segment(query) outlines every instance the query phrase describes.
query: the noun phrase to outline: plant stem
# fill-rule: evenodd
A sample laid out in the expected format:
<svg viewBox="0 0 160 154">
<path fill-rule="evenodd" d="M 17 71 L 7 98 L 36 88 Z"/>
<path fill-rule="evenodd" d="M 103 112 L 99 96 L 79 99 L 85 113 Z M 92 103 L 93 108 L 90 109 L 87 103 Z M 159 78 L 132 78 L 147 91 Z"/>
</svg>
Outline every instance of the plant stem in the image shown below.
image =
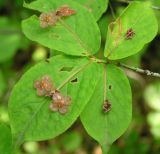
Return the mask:
<svg viewBox="0 0 160 154">
<path fill-rule="evenodd" d="M 145 70 L 131 66 L 129 66 L 125 64 L 119 63 L 119 67 L 120 65 L 121 67 L 129 69 L 139 73 L 144 74 L 149 76 L 160 77 L 160 74 L 155 72 L 153 72 L 149 70 Z"/>
<path fill-rule="evenodd" d="M 108 145 L 102 145 L 102 148 L 103 154 L 108 154 L 108 152 L 110 148 L 110 146 Z"/>
<path fill-rule="evenodd" d="M 105 102 L 106 98 L 106 88 L 107 90 L 106 85 L 106 64 L 104 64 L 104 98 L 103 102 L 104 100 L 103 104 Z"/>
<path fill-rule="evenodd" d="M 108 62 L 106 60 L 95 58 L 97 57 L 93 56 L 88 58 L 93 61 L 94 61 L 94 62 L 107 64 Z"/>
</svg>

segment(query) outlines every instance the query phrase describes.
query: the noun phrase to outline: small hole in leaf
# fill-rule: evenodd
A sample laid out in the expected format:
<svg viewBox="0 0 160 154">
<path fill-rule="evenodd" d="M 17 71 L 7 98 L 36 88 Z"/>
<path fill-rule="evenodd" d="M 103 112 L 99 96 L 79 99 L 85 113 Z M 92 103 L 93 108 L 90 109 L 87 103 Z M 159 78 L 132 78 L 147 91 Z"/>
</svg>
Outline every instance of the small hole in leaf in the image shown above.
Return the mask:
<svg viewBox="0 0 160 154">
<path fill-rule="evenodd" d="M 73 70 L 73 67 L 63 67 L 59 70 L 62 71 L 64 71 L 69 72 Z"/>
<path fill-rule="evenodd" d="M 112 90 L 112 85 L 109 85 L 109 90 Z"/>
<path fill-rule="evenodd" d="M 71 79 L 71 83 L 77 83 L 78 81 L 78 79 L 76 78 L 72 80 Z"/>
</svg>

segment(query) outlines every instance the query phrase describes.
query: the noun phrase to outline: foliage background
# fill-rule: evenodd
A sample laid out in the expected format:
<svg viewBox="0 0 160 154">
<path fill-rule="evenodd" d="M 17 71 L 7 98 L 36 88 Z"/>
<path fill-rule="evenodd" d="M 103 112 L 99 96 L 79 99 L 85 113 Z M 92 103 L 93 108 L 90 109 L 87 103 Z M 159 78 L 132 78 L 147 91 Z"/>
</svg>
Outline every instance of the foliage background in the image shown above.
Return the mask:
<svg viewBox="0 0 160 154">
<path fill-rule="evenodd" d="M 50 53 L 47 48 L 46 48 L 28 40 L 21 31 L 21 21 L 31 15 L 33 12 L 22 7 L 24 1 L 20 0 L 13 1 L 9 0 L 5 1 L 0 1 L 0 120 L 2 124 L 0 126 L 0 152 L 2 143 L 6 142 L 6 146 L 8 144 L 10 136 L 9 127 L 10 122 L 9 121 L 7 104 L 12 89 L 23 73 L 36 63 L 49 57 Z M 121 153 L 128 154 L 160 154 L 160 87 L 160 80 L 157 78 L 141 75 L 131 71 L 125 70 L 130 80 L 132 86 L 133 100 L 133 117 L 132 122 L 126 133 L 115 142 L 111 148 L 109 154 L 117 154 Z M 68 131 L 55 139 L 41 142 L 28 142 L 23 145 L 19 151 L 19 154 L 69 154 L 73 153 L 80 154 L 100 154 L 101 152 L 99 145 L 88 136 L 81 124 L 79 119 Z M 159 33 L 153 41 L 149 44 L 139 53 L 129 58 L 123 59 L 123 62 L 132 66 L 139 67 L 160 73 L 160 27 L 159 29 Z M 108 24 L 113 20 L 113 11 L 117 17 L 127 4 L 116 0 L 111 1 L 108 9 L 98 22 L 102 32 L 103 43 L 105 43 L 106 33 Z M 156 13 L 158 21 L 160 24 L 160 10 L 155 10 L 155 15 Z M 160 7 L 160 2 L 157 0 L 153 1 L 153 5 L 159 7 Z M 4 133 L 8 134 L 7 139 L 3 139 Z M 99 57 L 103 53 L 99 52 Z"/>
</svg>

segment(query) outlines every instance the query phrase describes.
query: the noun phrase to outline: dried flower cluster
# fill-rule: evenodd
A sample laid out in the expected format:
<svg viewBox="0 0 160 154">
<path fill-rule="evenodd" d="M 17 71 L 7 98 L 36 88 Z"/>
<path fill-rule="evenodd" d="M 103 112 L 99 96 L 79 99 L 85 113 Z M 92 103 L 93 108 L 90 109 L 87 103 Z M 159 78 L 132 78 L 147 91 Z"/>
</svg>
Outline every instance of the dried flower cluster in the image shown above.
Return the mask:
<svg viewBox="0 0 160 154">
<path fill-rule="evenodd" d="M 55 89 L 55 88 L 50 77 L 51 76 L 46 75 L 44 76 L 39 80 L 36 80 L 34 84 L 34 89 L 35 87 L 37 91 L 37 95 L 40 96 L 49 96 L 51 91 Z"/>
<path fill-rule="evenodd" d="M 47 96 L 51 98 L 52 99 L 52 103 L 50 104 L 49 109 L 54 112 L 58 112 L 57 111 L 62 114 L 63 114 L 67 113 L 68 109 L 68 105 L 69 106 L 71 102 L 71 98 L 68 96 L 63 96 L 61 92 L 55 88 L 54 84 L 53 84 L 50 76 L 47 75 L 43 76 L 40 80 L 36 80 L 34 83 L 34 87 L 37 91 L 37 95 L 40 96 Z"/>
<path fill-rule="evenodd" d="M 71 99 L 69 96 L 63 96 L 59 91 L 55 91 L 52 96 L 52 100 L 54 101 L 50 104 L 50 107 L 51 111 L 58 111 L 62 114 L 65 114 L 68 110 L 68 106 L 70 105 Z"/>
<path fill-rule="evenodd" d="M 59 18 L 60 19 L 61 17 L 65 17 L 70 16 L 76 13 L 76 11 L 72 9 L 71 9 L 66 5 L 63 6 L 59 8 L 55 11 L 54 11 L 47 13 L 42 13 L 39 18 L 40 20 L 40 25 L 43 29 L 44 28 L 51 26 L 55 26 Z"/>
<path fill-rule="evenodd" d="M 40 20 L 40 26 L 43 28 L 45 28 L 49 26 L 55 26 L 58 19 L 58 18 L 55 13 L 51 13 L 53 12 L 49 13 L 42 13 L 39 18 Z"/>
</svg>

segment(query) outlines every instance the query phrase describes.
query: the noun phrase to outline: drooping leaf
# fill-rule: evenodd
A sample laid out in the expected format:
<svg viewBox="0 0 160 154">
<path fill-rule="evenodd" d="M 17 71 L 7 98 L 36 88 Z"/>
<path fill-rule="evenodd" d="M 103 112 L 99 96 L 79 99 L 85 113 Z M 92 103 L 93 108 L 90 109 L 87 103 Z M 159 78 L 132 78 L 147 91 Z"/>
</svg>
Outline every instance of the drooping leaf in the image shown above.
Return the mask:
<svg viewBox="0 0 160 154">
<path fill-rule="evenodd" d="M 60 134 L 70 127 L 80 114 L 92 95 L 94 89 L 97 82 L 97 77 L 99 73 L 95 72 L 95 70 L 99 71 L 98 64 L 92 62 L 87 59 L 62 56 L 55 56 L 48 61 L 50 62 L 43 62 L 30 69 L 19 81 L 14 88 L 10 98 L 9 107 L 9 111 L 10 115 L 12 132 L 14 136 L 18 137 L 17 145 L 21 140 L 43 140 L 52 138 Z M 48 75 L 52 78 L 56 88 L 60 88 L 61 92 L 64 96 L 71 96 L 71 104 L 67 113 L 63 115 L 58 112 L 52 112 L 49 108 L 50 102 L 51 104 L 51 99 L 47 97 L 37 96 L 36 91 L 33 87 L 34 81 L 40 78 L 45 75 Z"/>
<path fill-rule="evenodd" d="M 157 21 L 153 11 L 149 3 L 143 2 L 132 2 L 115 22 L 110 24 L 108 31 L 105 49 L 105 56 L 109 59 L 114 60 L 124 58 L 134 54 L 140 51 L 143 47 L 143 46 L 149 42 L 156 36 L 158 29 Z M 127 32 L 131 29 L 133 35 L 129 38 Z"/>
<path fill-rule="evenodd" d="M 93 13 L 94 16 L 97 21 L 105 11 L 107 9 L 108 5 L 108 0 L 77 0 L 76 2 L 80 3 L 81 4 L 87 8 L 89 12 Z"/>
<path fill-rule="evenodd" d="M 16 51 L 19 46 L 20 42 L 20 35 L 18 31 L 17 27 L 14 26 L 12 22 L 11 23 L 7 17 L 1 17 L 0 20 L 0 62 L 3 62 L 13 57 Z"/>
<path fill-rule="evenodd" d="M 9 128 L 3 124 L 1 122 L 0 125 L 0 153 L 3 154 L 11 154 L 12 140 L 11 132 Z"/>
<path fill-rule="evenodd" d="M 65 53 L 71 55 L 75 55 L 82 56 L 90 54 L 93 54 L 97 52 L 100 46 L 100 32 L 96 22 L 94 18 L 91 13 L 88 12 L 84 7 L 77 3 L 70 0 L 62 0 L 58 1 L 50 0 L 49 1 L 43 0 L 39 0 L 29 4 L 25 4 L 24 6 L 31 9 L 37 10 L 41 12 L 52 12 L 56 10 L 58 8 L 64 5 L 68 5 L 70 8 L 75 10 L 76 14 L 73 15 L 62 19 L 57 21 L 57 25 L 46 28 L 41 28 L 39 18 L 35 15 L 27 19 L 22 22 L 22 26 L 24 34 L 30 39 L 39 43 L 49 48 L 57 50 Z"/>
<path fill-rule="evenodd" d="M 113 65 L 109 64 L 106 69 L 106 85 L 105 82 L 104 77 L 104 73 L 101 73 L 101 78 L 100 76 L 99 81 L 96 86 L 94 93 L 91 98 L 89 102 L 86 106 L 81 115 L 81 120 L 86 130 L 90 136 L 91 136 L 100 143 L 105 153 L 113 142 L 122 135 L 127 128 L 131 120 L 132 111 L 131 98 L 131 91 L 129 83 L 127 78 L 121 70 L 117 67 Z M 106 113 L 103 111 L 104 95 L 106 95 L 106 99 L 111 103 L 111 107 L 110 111 L 106 112 Z M 104 72 L 104 67 L 101 67 L 101 72 Z M 105 89 L 106 91 L 103 90 Z"/>
</svg>

